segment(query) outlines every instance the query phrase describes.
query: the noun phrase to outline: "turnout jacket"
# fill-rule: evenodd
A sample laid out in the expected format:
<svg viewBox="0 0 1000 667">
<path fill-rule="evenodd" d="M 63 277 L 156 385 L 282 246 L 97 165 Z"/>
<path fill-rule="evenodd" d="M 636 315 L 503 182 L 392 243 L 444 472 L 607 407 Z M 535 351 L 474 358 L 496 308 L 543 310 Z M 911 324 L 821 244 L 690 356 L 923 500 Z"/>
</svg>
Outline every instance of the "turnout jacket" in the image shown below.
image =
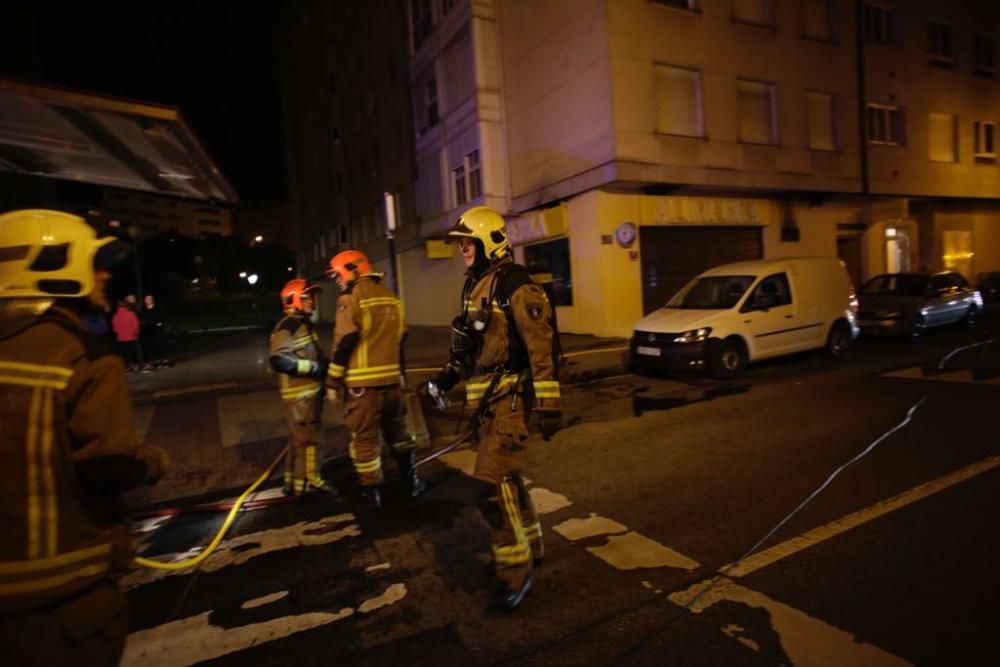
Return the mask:
<svg viewBox="0 0 1000 667">
<path fill-rule="evenodd" d="M 348 387 L 388 386 L 400 384 L 400 348 L 406 333 L 402 303 L 393 292 L 381 284 L 379 275 L 369 274 L 353 282 L 338 298 L 333 347 L 326 385 L 332 389 L 342 384 Z"/>
<path fill-rule="evenodd" d="M 542 288 L 533 281 L 525 267 L 506 258 L 495 263 L 477 278 L 470 274 L 463 292 L 463 309 L 461 317 L 470 328 L 476 320 L 483 321 L 487 309 L 489 316 L 471 365 L 471 374 L 466 384 L 468 402 L 475 405 L 483 398 L 495 376 L 499 375 L 492 394 L 498 396 L 515 391 L 532 394 L 534 398 L 533 408 L 540 410 L 560 410 L 560 387 L 558 379 L 558 339 L 555 331 L 553 310 Z"/>
<path fill-rule="evenodd" d="M 56 304 L 41 315 L 29 308 L 0 302 L 0 536 L 0 615 L 22 612 L 78 593 L 100 579 L 108 577 L 131 557 L 130 535 L 117 495 L 142 483 L 157 460 L 152 449 L 141 445 L 133 432 L 132 406 L 123 363 L 105 342 L 86 331 L 77 313 Z"/>
<path fill-rule="evenodd" d="M 289 402 L 317 395 L 322 387 L 322 374 L 325 364 L 321 354 L 318 337 L 314 331 L 307 316 L 289 315 L 277 323 L 270 337 L 270 364 L 272 369 L 279 374 L 280 393 L 283 400 Z"/>
</svg>

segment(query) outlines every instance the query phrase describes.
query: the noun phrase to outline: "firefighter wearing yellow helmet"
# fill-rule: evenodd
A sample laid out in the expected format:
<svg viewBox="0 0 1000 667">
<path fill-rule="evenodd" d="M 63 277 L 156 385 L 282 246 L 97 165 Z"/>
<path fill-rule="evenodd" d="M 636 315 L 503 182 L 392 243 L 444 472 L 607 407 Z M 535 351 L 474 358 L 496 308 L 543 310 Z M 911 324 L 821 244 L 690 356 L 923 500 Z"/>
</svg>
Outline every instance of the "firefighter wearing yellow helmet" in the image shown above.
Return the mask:
<svg viewBox="0 0 1000 667">
<path fill-rule="evenodd" d="M 452 323 L 452 341 L 449 362 L 432 381 L 439 390 L 448 391 L 463 376 L 468 377 L 466 388 L 468 403 L 475 409 L 474 424 L 480 441 L 473 477 L 483 485 L 479 508 L 491 532 L 498 605 L 509 610 L 517 607 L 532 585 L 532 563 L 540 563 L 543 555 L 542 530 L 521 474 L 525 461 L 529 416 L 536 415 L 546 441 L 560 428 L 560 388 L 558 380 L 559 343 L 553 310 L 542 288 L 532 280 L 526 268 L 513 262 L 502 215 L 486 206 L 467 209 L 445 238 L 460 245 L 467 272 L 462 294 L 462 310 Z"/>
<path fill-rule="evenodd" d="M 287 495 L 301 496 L 311 489 L 335 495 L 335 488 L 322 478 L 317 459 L 317 449 L 320 444 L 323 400 L 321 392 L 327 364 L 321 353 L 318 337 L 312 327 L 311 320 L 315 305 L 314 293 L 319 289 L 300 277 L 286 283 L 280 294 L 285 317 L 277 323 L 270 337 L 270 366 L 279 376 L 279 389 L 290 434 L 289 445 L 285 460 L 283 492 Z"/>
<path fill-rule="evenodd" d="M 119 497 L 124 491 L 161 477 L 169 462 L 163 450 L 140 444 L 133 432 L 132 403 L 121 358 L 84 328 L 82 316 L 107 308 L 108 267 L 127 253 L 127 248 L 113 238 L 99 238 L 83 218 L 52 210 L 21 210 L 0 215 L 0 451 L 4 452 L 0 473 L 2 520 L 0 524 L 0 663 L 14 665 L 119 664 L 127 628 L 126 599 L 116 586 L 117 575 L 131 563 L 132 541 Z"/>
<path fill-rule="evenodd" d="M 328 275 L 335 279 L 341 290 L 337 303 L 333 348 L 326 384 L 331 400 L 344 400 L 344 420 L 352 434 L 349 452 L 361 486 L 364 502 L 372 509 L 378 509 L 382 504 L 381 489 L 384 479 L 381 461 L 380 432 L 396 460 L 408 495 L 417 496 L 425 487 L 414 466 L 415 442 L 406 427 L 401 385 L 401 351 L 406 331 L 402 304 L 396 295 L 381 283 L 382 275 L 375 272 L 366 256 L 358 250 L 346 250 L 331 258 Z"/>
</svg>

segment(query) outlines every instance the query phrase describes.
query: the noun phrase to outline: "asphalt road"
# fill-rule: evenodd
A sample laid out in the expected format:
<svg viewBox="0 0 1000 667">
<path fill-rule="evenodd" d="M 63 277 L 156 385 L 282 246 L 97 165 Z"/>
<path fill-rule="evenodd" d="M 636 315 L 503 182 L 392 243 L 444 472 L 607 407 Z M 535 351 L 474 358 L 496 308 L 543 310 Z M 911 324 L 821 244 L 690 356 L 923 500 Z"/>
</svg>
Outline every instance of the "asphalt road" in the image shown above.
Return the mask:
<svg viewBox="0 0 1000 667">
<path fill-rule="evenodd" d="M 511 615 L 488 608 L 489 558 L 486 534 L 468 504 L 470 451 L 454 453 L 428 470 L 434 487 L 415 503 L 391 494 L 381 514 L 365 513 L 349 496 L 244 513 L 230 539 L 196 573 L 164 577 L 146 570 L 126 577 L 133 609 L 125 664 L 315 665 L 476 664 L 577 665 L 794 665 L 996 664 L 995 626 L 1000 613 L 998 509 L 1000 505 L 1000 327 L 994 318 L 973 331 L 935 330 L 917 345 L 893 340 L 862 341 L 847 362 L 812 353 L 755 366 L 739 381 L 723 383 L 696 376 L 680 379 L 622 376 L 564 389 L 566 428 L 551 443 L 534 442 L 527 474 L 546 532 L 547 554 L 525 603 Z M 176 554 L 201 541 L 221 517 L 200 515 L 142 528 L 148 554 Z M 343 480 L 351 474 L 340 465 L 330 473 Z"/>
</svg>

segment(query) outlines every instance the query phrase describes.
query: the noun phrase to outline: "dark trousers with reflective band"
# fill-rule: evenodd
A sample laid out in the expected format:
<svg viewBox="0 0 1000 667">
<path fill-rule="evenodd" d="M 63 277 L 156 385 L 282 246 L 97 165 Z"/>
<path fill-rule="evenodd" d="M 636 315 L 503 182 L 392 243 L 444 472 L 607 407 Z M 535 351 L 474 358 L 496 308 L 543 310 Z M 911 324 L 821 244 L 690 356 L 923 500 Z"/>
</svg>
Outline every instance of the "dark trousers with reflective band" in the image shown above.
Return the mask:
<svg viewBox="0 0 1000 667">
<path fill-rule="evenodd" d="M 320 474 L 317 459 L 317 447 L 320 442 L 322 405 L 322 397 L 318 392 L 316 395 L 284 402 L 284 410 L 290 434 L 289 448 L 285 461 L 284 482 L 286 487 L 291 487 L 297 492 L 304 492 L 308 485 L 322 486 L 324 482 Z"/>
<path fill-rule="evenodd" d="M 481 502 L 480 509 L 484 520 L 490 528 L 496 576 L 510 588 L 520 587 L 531 569 L 532 558 L 543 556 L 542 530 L 532 500 L 525 487 L 521 473 L 525 464 L 528 433 L 522 399 L 508 394 L 490 403 L 478 430 L 478 453 L 474 471 L 474 478 L 489 484 L 494 491 Z"/>
<path fill-rule="evenodd" d="M 124 648 L 128 626 L 126 598 L 110 581 L 105 581 L 82 594 L 64 601 L 52 603 L 33 611 L 9 617 L 0 616 L 0 665 L 24 667 L 54 667 L 58 665 L 87 666 L 111 666 L 119 664 Z"/>
<path fill-rule="evenodd" d="M 349 448 L 352 461 L 360 482 L 364 486 L 380 485 L 384 479 L 381 463 L 381 439 L 390 445 L 395 455 L 408 454 L 413 450 L 415 442 L 406 427 L 405 412 L 400 385 L 346 389 L 344 419 L 352 434 L 352 440 Z"/>
</svg>

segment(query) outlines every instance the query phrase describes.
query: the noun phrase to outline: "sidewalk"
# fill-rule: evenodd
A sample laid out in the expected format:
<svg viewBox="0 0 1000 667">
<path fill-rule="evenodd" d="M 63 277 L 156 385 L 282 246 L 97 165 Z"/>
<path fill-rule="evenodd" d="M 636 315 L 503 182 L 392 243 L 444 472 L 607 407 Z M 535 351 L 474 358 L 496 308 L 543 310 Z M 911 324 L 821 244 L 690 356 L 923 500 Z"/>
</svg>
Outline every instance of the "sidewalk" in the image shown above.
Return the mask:
<svg viewBox="0 0 1000 667">
<path fill-rule="evenodd" d="M 277 381 L 269 369 L 268 331 L 248 330 L 247 331 L 199 335 L 177 360 L 173 367 L 160 369 L 147 374 L 133 374 L 128 377 L 136 406 L 187 397 L 240 393 L 276 387 Z M 561 378 L 566 384 L 622 372 L 624 365 L 623 351 L 617 348 L 627 347 L 627 340 L 618 338 L 601 338 L 587 335 L 563 334 L 561 338 L 563 352 L 567 355 Z M 410 328 L 405 347 L 405 362 L 414 382 L 423 381 L 431 369 L 438 370 L 447 359 L 451 329 L 445 326 L 415 326 Z M 330 350 L 332 336 L 332 324 L 319 324 L 318 333 L 324 350 Z M 605 348 L 610 351 L 590 353 Z"/>
</svg>

